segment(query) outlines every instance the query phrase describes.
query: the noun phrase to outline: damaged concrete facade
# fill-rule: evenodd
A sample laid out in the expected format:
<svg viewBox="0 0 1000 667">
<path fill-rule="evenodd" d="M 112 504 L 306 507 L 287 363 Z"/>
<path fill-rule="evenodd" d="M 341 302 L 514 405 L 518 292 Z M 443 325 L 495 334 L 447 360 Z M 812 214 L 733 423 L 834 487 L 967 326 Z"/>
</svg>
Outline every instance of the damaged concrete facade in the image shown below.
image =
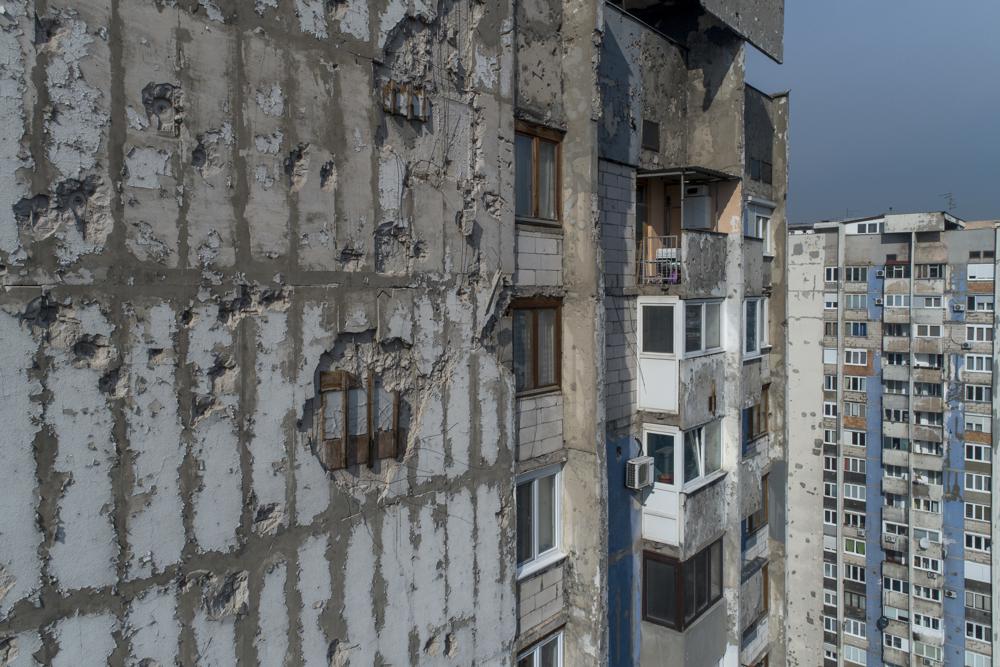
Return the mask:
<svg viewBox="0 0 1000 667">
<path fill-rule="evenodd" d="M 744 85 L 743 54 L 747 40 L 780 59 L 782 1 L 611 4 L 590 0 L 485 3 L 477 0 L 6 0 L 0 18 L 0 115 L 8 131 L 0 143 L 0 377 L 4 467 L 0 469 L 0 664 L 324 664 L 754 664 L 780 660 L 780 579 L 783 380 L 778 376 L 783 248 L 766 246 L 783 235 L 788 97 L 766 95 Z M 691 432 L 701 480 L 680 484 L 682 539 L 644 533 L 650 493 L 625 490 L 624 468 L 648 432 L 676 434 L 678 481 L 685 464 L 680 442 Z M 643 553 L 676 563 L 719 563 L 719 595 L 681 630 L 642 620 Z M 673 389 L 643 384 L 637 324 L 646 301 L 676 308 L 675 327 L 695 305 L 720 338 L 696 356 L 677 327 Z M 643 238 L 675 235 L 675 246 L 654 247 L 635 235 L 638 211 L 647 211 Z M 706 445 L 718 424 L 718 457 Z"/>
<path fill-rule="evenodd" d="M 607 6 L 599 69 L 601 90 L 599 207 L 604 268 L 606 434 L 609 506 L 609 663 L 700 666 L 784 664 L 783 592 L 784 588 L 784 247 L 787 164 L 788 96 L 764 94 L 745 83 L 744 56 L 748 41 L 777 59 L 781 56 L 783 3 L 625 2 Z M 625 484 L 630 467 L 652 465 L 651 484 Z"/>
<path fill-rule="evenodd" d="M 831 667 L 846 665 L 928 665 L 989 666 L 1000 662 L 995 630 L 1000 595 L 994 574 L 1000 566 L 991 545 L 1000 526 L 996 482 L 998 420 L 996 274 L 1000 243 L 996 221 L 967 223 L 943 212 L 877 216 L 796 227 L 788 239 L 788 323 L 797 335 L 788 337 L 788 416 L 789 447 L 788 582 L 788 665 L 818 665 L 817 646 L 823 646 L 822 664 Z"/>
<path fill-rule="evenodd" d="M 0 519 L 0 665 L 511 664 L 516 654 L 513 382 L 502 361 L 501 327 L 514 271 L 511 154 L 513 135 L 513 16 L 510 3 L 229 0 L 9 0 L 0 14 L 2 153 L 0 219 L 0 378 L 3 426 Z"/>
</svg>

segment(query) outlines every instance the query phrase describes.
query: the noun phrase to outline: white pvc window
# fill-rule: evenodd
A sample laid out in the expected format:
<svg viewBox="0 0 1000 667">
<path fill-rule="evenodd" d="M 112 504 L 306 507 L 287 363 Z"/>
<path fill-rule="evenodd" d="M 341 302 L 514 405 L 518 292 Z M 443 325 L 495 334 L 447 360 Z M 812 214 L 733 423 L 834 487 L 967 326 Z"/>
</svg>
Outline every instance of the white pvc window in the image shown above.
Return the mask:
<svg viewBox="0 0 1000 667">
<path fill-rule="evenodd" d="M 722 334 L 721 301 L 691 303 L 685 301 L 684 312 L 685 316 L 684 327 L 684 348 L 686 353 L 693 354 L 721 349 L 722 341 Z"/>
<path fill-rule="evenodd" d="M 968 372 L 992 372 L 993 368 L 993 361 L 991 357 L 987 355 L 966 354 L 965 357 L 965 370 Z"/>
<path fill-rule="evenodd" d="M 839 278 L 839 271 L 838 267 L 834 266 L 826 266 L 825 269 L 825 282 L 831 283 L 833 282 L 837 282 Z"/>
<path fill-rule="evenodd" d="M 987 475 L 967 472 L 965 475 L 965 483 L 964 487 L 966 491 L 991 492 L 991 478 Z"/>
<path fill-rule="evenodd" d="M 845 365 L 856 365 L 863 366 L 867 365 L 868 354 L 867 350 L 861 349 L 845 349 Z"/>
<path fill-rule="evenodd" d="M 563 636 L 561 632 L 536 644 L 518 656 L 517 667 L 563 667 L 563 662 L 562 648 Z"/>
<path fill-rule="evenodd" d="M 906 294 L 886 294 L 884 297 L 884 306 L 887 308 L 910 308 L 910 295 Z"/>
<path fill-rule="evenodd" d="M 829 310 L 836 310 L 838 307 L 838 293 L 824 293 L 824 309 Z"/>
<path fill-rule="evenodd" d="M 966 330 L 966 342 L 989 342 L 993 340 L 993 328 L 988 325 L 967 325 Z"/>
<path fill-rule="evenodd" d="M 744 351 L 746 356 L 756 356 L 768 343 L 768 299 L 762 298 L 749 298 L 745 300 L 743 317 Z"/>
<path fill-rule="evenodd" d="M 559 467 L 550 466 L 521 476 L 518 480 L 516 490 L 517 530 L 517 565 L 519 578 L 526 576 L 548 565 L 561 557 L 560 544 L 561 522 L 561 472 Z"/>
<path fill-rule="evenodd" d="M 991 417 L 984 415 L 967 414 L 965 416 L 965 430 L 973 432 L 990 433 L 992 428 Z"/>
<path fill-rule="evenodd" d="M 850 310 L 865 310 L 867 307 L 867 294 L 863 293 L 849 293 L 845 295 L 845 309 Z"/>
<path fill-rule="evenodd" d="M 823 348 L 823 363 L 829 365 L 837 365 L 837 360 L 838 352 L 836 348 Z"/>
</svg>

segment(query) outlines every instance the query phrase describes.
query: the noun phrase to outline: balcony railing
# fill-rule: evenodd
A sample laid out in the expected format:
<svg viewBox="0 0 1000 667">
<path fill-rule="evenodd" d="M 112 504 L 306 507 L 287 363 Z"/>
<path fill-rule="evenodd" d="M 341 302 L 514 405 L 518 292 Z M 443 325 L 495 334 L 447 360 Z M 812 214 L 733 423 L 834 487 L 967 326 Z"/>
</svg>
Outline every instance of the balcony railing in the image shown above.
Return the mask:
<svg viewBox="0 0 1000 667">
<path fill-rule="evenodd" d="M 638 283 L 645 285 L 676 285 L 680 283 L 681 252 L 678 235 L 671 236 L 655 236 L 643 238 L 640 242 L 638 258 Z"/>
</svg>

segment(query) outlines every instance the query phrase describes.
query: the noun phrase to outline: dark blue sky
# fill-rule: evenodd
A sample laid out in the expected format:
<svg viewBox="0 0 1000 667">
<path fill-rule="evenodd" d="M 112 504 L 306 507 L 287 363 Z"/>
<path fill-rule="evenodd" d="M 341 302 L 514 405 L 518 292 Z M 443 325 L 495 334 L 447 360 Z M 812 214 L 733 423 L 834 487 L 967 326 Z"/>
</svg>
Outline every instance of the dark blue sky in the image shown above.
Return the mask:
<svg viewBox="0 0 1000 667">
<path fill-rule="evenodd" d="M 791 89 L 789 222 L 796 223 L 885 212 L 891 207 L 897 212 L 948 209 L 943 193 L 954 193 L 954 213 L 967 220 L 1000 218 L 1000 3 L 995 0 L 839 0 L 786 0 L 784 65 L 779 66 L 751 48 L 747 53 L 748 82 L 768 92 Z"/>
</svg>

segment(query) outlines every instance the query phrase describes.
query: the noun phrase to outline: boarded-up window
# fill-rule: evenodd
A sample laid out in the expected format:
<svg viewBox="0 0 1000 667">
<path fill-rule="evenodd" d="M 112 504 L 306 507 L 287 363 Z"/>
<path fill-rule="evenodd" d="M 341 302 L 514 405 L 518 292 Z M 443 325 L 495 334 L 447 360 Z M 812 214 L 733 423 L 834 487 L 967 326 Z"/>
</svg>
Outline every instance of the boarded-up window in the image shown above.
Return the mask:
<svg viewBox="0 0 1000 667">
<path fill-rule="evenodd" d="M 356 465 L 373 466 L 376 460 L 397 457 L 405 440 L 405 431 L 400 422 L 400 400 L 398 391 L 387 391 L 371 372 L 363 381 L 354 375 L 345 371 L 321 372 L 322 412 L 320 424 L 321 459 L 327 469 L 334 470 Z"/>
</svg>

